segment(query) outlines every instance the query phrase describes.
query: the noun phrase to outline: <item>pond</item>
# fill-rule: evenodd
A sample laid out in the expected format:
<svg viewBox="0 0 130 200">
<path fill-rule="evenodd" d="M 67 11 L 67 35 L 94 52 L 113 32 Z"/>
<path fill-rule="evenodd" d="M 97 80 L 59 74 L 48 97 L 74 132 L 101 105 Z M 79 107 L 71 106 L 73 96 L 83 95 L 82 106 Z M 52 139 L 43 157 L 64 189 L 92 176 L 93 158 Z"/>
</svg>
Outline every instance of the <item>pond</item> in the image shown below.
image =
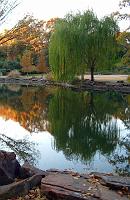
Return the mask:
<svg viewBox="0 0 130 200">
<path fill-rule="evenodd" d="M 36 87 L 27 87 L 11 85 L 0 85 L 0 149 L 11 151 L 15 152 L 21 164 L 27 161 L 44 170 L 52 168 L 61 169 L 67 169 L 80 172 L 90 172 L 94 171 L 129 175 L 130 169 L 130 95 L 125 95 L 117 93 L 107 92 L 75 92 L 69 89 Z"/>
</svg>

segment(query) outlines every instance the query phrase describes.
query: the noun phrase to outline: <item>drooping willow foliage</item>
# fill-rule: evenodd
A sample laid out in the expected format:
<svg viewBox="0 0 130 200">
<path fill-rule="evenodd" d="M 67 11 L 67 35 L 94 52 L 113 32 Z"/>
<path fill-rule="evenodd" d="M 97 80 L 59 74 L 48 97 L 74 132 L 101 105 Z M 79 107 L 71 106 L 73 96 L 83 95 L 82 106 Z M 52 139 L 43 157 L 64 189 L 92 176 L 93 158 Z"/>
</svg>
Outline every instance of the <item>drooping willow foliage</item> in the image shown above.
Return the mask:
<svg viewBox="0 0 130 200">
<path fill-rule="evenodd" d="M 88 68 L 91 72 L 92 77 L 93 76 L 94 70 L 97 67 L 103 68 L 102 67 L 110 65 L 114 61 L 116 48 L 116 32 L 118 31 L 118 27 L 116 23 L 112 18 L 108 17 L 99 20 L 92 11 L 87 11 L 82 14 L 80 13 L 73 15 L 72 13 L 67 15 L 64 19 L 60 19 L 57 23 L 53 34 L 50 40 L 49 53 L 49 60 L 52 71 L 55 79 L 64 81 L 68 80 L 72 80 L 76 75 L 83 75 Z"/>
<path fill-rule="evenodd" d="M 79 43 L 78 45 L 79 40 L 78 38 L 79 34 L 78 34 L 76 29 L 76 25 L 74 25 L 78 22 L 71 22 L 71 16 L 68 16 L 68 19 L 64 20 L 60 20 L 56 27 L 55 33 L 53 35 L 51 39 L 50 50 L 49 48 L 50 55 L 49 55 L 51 67 L 54 74 L 55 79 L 66 80 L 70 80 L 74 77 L 78 70 L 78 68 L 81 62 L 81 57 L 80 52 L 77 48 L 77 45 L 79 49 Z"/>
</svg>

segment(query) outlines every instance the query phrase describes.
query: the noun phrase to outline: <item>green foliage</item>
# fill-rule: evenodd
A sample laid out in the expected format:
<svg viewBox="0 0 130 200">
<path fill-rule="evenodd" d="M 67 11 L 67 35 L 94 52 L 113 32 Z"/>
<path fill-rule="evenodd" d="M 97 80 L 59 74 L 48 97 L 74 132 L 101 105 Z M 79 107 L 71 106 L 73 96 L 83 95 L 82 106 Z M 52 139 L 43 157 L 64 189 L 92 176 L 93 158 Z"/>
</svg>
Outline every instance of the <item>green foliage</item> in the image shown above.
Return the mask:
<svg viewBox="0 0 130 200">
<path fill-rule="evenodd" d="M 75 30 L 74 30 L 70 30 L 74 28 L 75 29 L 75 27 L 71 27 L 71 24 L 64 20 L 59 20 L 59 21 L 56 26 L 56 32 L 52 35 L 50 47 L 50 63 L 52 70 L 53 73 L 56 80 L 60 79 L 61 80 L 72 80 L 75 74 L 75 70 L 76 72 L 79 64 L 80 64 L 80 60 L 81 58 L 79 52 L 78 50 L 77 52 L 76 46 L 77 36 L 78 36 Z"/>
<path fill-rule="evenodd" d="M 4 48 L 0 48 L 0 61 L 1 61 L 5 60 L 6 56 L 6 53 Z"/>
<path fill-rule="evenodd" d="M 3 68 L 7 69 L 11 71 L 11 70 L 20 69 L 21 69 L 21 67 L 19 63 L 20 62 L 14 61 L 8 61 L 4 62 Z"/>
<path fill-rule="evenodd" d="M 3 68 L 4 62 L 3 60 L 0 60 L 0 69 Z"/>
<path fill-rule="evenodd" d="M 69 14 L 63 19 L 58 20 L 56 24 L 54 33 L 53 33 L 50 41 L 49 52 L 49 60 L 54 76 L 55 80 L 61 80 L 65 81 L 67 80 L 71 80 L 77 75 L 83 75 L 87 69 L 91 70 L 92 77 L 95 69 L 96 68 L 103 68 L 112 65 L 115 60 L 115 55 L 117 43 L 116 42 L 116 32 L 118 31 L 118 27 L 116 23 L 112 18 L 108 17 L 104 18 L 101 20 L 98 19 L 93 12 L 89 10 L 83 13 L 84 14 L 79 13 L 75 15 Z"/>
<path fill-rule="evenodd" d="M 16 69 L 16 70 L 20 70 L 21 68 L 20 64 L 18 63 L 20 62 L 14 61 L 10 61 L 4 60 L 6 61 L 0 60 L 0 72 L 2 72 L 4 76 L 7 72 L 9 72 Z"/>
</svg>

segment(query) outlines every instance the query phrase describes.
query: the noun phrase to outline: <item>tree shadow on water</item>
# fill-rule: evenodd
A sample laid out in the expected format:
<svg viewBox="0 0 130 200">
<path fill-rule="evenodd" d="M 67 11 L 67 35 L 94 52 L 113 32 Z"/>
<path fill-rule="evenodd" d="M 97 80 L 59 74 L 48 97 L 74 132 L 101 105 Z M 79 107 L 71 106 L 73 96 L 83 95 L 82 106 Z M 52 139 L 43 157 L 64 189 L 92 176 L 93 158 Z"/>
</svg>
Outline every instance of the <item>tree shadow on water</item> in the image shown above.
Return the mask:
<svg viewBox="0 0 130 200">
<path fill-rule="evenodd" d="M 4 147 L 4 151 L 6 149 L 8 149 L 14 152 L 17 156 L 19 161 L 23 162 L 27 161 L 31 164 L 35 165 L 37 163 L 40 156 L 40 152 L 36 149 L 36 143 L 31 141 L 29 141 L 29 139 L 27 137 L 22 139 L 18 139 L 18 140 L 7 136 L 3 134 L 0 134 L 0 137 L 1 147 Z"/>
</svg>

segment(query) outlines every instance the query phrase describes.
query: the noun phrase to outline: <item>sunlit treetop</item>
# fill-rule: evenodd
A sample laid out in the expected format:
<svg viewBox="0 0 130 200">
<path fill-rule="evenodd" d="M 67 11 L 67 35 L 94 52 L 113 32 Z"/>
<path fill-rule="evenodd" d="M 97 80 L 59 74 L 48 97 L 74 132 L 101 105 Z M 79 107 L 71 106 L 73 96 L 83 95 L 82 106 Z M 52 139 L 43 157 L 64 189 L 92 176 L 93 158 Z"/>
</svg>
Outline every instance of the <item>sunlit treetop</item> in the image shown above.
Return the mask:
<svg viewBox="0 0 130 200">
<path fill-rule="evenodd" d="M 47 48 L 50 35 L 53 30 L 53 27 L 57 19 L 55 18 L 51 19 L 48 21 L 42 20 L 38 20 L 33 17 L 33 16 L 28 15 L 21 20 L 10 30 L 5 31 L 4 33 L 0 35 L 0 45 L 6 44 L 8 45 L 14 42 L 14 40 L 21 41 L 25 44 L 27 45 L 31 45 L 35 51 L 40 51 L 42 47 L 43 48 Z"/>
</svg>

